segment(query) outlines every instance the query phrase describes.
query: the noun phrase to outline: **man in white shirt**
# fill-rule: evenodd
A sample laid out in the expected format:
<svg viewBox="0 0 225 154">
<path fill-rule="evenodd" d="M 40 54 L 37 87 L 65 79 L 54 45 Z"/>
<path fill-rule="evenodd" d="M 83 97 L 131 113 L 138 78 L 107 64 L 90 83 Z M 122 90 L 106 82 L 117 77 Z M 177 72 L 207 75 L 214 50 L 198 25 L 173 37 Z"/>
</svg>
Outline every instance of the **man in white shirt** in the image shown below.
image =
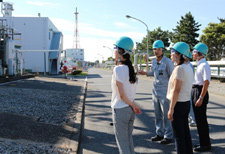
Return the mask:
<svg viewBox="0 0 225 154">
<path fill-rule="evenodd" d="M 197 66 L 195 74 L 194 79 L 192 90 L 192 103 L 195 116 L 195 118 L 197 125 L 197 129 L 198 131 L 200 144 L 195 145 L 194 151 L 207 151 L 211 149 L 211 146 L 209 134 L 209 128 L 207 120 L 207 116 L 206 113 L 209 96 L 208 91 L 208 87 L 210 83 L 211 76 L 211 72 L 210 67 L 205 58 L 208 51 L 208 46 L 202 43 L 197 43 L 199 44 L 196 44 L 192 53 L 193 57 L 193 59 L 197 61 Z"/>
</svg>

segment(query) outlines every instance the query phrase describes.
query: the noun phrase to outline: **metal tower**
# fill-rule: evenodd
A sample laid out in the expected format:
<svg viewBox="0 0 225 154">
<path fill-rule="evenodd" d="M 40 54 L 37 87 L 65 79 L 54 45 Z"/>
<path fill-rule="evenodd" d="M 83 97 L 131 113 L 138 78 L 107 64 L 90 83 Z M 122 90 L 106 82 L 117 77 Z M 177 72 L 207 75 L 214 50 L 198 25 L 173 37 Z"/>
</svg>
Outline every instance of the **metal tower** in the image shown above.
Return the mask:
<svg viewBox="0 0 225 154">
<path fill-rule="evenodd" d="M 75 28 L 74 33 L 73 44 L 73 48 L 77 48 L 76 49 L 79 47 L 80 49 L 80 43 L 78 31 L 78 14 L 77 9 L 76 7 L 76 12 L 74 13 L 75 15 Z"/>
</svg>

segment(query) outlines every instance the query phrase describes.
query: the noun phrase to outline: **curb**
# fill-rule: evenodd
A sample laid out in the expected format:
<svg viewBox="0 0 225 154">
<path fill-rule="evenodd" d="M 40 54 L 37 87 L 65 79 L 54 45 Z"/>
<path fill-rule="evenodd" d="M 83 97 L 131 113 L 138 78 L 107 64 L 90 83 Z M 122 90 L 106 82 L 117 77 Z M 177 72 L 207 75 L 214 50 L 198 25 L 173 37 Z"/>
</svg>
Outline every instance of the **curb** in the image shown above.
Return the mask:
<svg viewBox="0 0 225 154">
<path fill-rule="evenodd" d="M 80 97 L 80 100 L 78 108 L 76 115 L 75 125 L 77 125 L 77 132 L 71 137 L 71 141 L 72 139 L 73 141 L 72 145 L 70 142 L 70 146 L 72 150 L 70 153 L 71 154 L 77 154 L 79 152 L 81 139 L 83 126 L 84 120 L 84 116 L 85 102 L 87 90 L 87 77 L 86 77 L 83 89 L 82 90 Z"/>
<path fill-rule="evenodd" d="M 32 74 L 28 74 L 28 75 L 19 76 L 15 76 L 6 78 L 0 78 L 0 83 L 3 83 L 15 81 L 23 79 L 32 78 L 36 76 Z"/>
</svg>

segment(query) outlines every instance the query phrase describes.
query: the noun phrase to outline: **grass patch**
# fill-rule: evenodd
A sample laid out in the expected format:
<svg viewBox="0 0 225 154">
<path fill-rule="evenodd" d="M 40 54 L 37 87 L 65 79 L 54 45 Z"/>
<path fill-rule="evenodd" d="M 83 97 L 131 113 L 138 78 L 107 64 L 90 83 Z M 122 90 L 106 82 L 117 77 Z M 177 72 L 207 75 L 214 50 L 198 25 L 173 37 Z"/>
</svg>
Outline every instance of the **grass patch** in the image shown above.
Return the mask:
<svg viewBox="0 0 225 154">
<path fill-rule="evenodd" d="M 76 75 L 74 76 L 87 76 L 87 72 L 82 72 Z M 66 75 L 69 76 L 73 76 L 75 75 L 69 74 Z"/>
<path fill-rule="evenodd" d="M 78 76 L 87 76 L 87 72 L 80 72 L 82 73 L 75 75 Z"/>
</svg>

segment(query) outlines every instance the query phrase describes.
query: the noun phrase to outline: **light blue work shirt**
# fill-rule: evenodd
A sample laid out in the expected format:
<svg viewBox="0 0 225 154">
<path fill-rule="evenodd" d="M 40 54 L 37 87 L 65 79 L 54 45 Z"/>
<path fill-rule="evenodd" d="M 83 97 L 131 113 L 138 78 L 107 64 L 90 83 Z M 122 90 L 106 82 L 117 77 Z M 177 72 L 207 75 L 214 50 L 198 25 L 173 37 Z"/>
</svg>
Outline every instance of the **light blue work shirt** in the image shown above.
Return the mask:
<svg viewBox="0 0 225 154">
<path fill-rule="evenodd" d="M 152 71 L 147 72 L 147 76 L 154 76 L 153 89 L 153 94 L 157 97 L 166 97 L 168 85 L 169 79 L 173 71 L 174 67 L 174 65 L 172 61 L 168 58 L 164 56 L 163 56 L 160 62 L 158 63 L 157 64 L 157 59 L 154 59 L 152 65 Z"/>
</svg>

